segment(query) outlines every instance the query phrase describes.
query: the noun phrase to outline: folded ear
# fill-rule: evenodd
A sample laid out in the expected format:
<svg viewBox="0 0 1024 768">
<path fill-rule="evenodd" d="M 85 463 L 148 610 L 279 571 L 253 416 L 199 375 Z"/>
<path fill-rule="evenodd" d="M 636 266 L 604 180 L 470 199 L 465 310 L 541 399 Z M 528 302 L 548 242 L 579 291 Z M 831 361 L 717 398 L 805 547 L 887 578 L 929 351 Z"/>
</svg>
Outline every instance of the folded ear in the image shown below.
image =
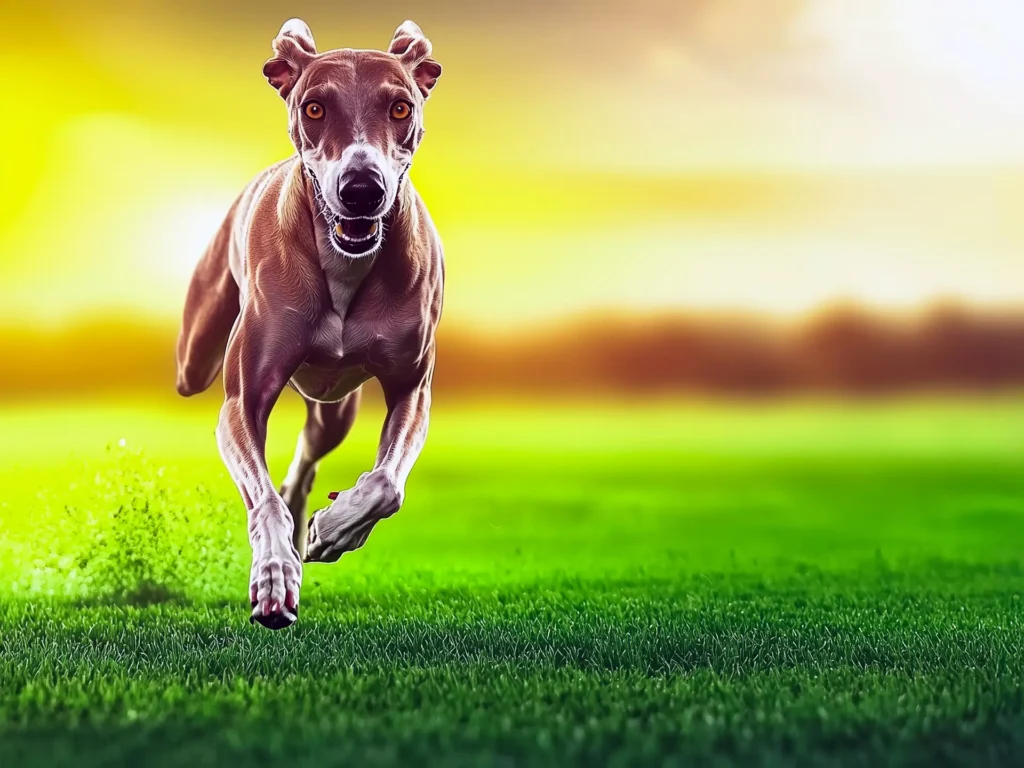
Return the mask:
<svg viewBox="0 0 1024 768">
<path fill-rule="evenodd" d="M 272 44 L 274 57 L 267 61 L 263 68 L 263 72 L 272 86 L 278 90 L 283 99 L 287 97 L 304 69 L 317 53 L 312 34 L 308 26 L 301 19 L 293 18 L 285 22 Z"/>
<path fill-rule="evenodd" d="M 430 42 L 424 35 L 420 27 L 409 19 L 399 26 L 389 47 L 387 52 L 397 56 L 413 75 L 424 98 L 428 97 L 442 71 L 441 66 L 431 58 L 432 46 Z"/>
</svg>

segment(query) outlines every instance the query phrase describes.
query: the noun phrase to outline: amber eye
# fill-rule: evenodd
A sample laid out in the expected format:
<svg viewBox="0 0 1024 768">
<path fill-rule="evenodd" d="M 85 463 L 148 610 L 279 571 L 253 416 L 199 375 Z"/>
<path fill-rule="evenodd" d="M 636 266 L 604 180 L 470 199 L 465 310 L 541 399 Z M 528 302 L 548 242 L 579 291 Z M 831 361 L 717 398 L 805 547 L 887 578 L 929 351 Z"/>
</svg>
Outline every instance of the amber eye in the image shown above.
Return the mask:
<svg viewBox="0 0 1024 768">
<path fill-rule="evenodd" d="M 304 108 L 305 114 L 311 119 L 316 120 L 321 119 L 324 115 L 324 109 L 318 102 L 308 102 Z"/>
<path fill-rule="evenodd" d="M 391 117 L 399 120 L 403 120 L 409 117 L 411 113 L 411 107 L 406 101 L 397 101 L 391 106 L 390 113 Z"/>
</svg>

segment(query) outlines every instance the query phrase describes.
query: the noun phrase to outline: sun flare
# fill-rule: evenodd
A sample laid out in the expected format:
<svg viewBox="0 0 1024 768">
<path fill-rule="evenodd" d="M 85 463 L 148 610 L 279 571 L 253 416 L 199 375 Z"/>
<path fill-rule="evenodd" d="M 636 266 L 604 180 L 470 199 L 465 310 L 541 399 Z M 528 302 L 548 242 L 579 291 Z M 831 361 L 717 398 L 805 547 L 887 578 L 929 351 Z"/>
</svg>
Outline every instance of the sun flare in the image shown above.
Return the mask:
<svg viewBox="0 0 1024 768">
<path fill-rule="evenodd" d="M 1024 302 L 1024 230 L 1015 214 L 1024 185 L 1024 54 L 1016 38 L 1024 13 L 1012 0 L 992 0 L 988 8 L 946 0 L 868 0 L 853 7 L 838 0 L 766 0 L 752 17 L 734 2 L 701 4 L 685 14 L 666 0 L 646 0 L 625 19 L 613 6 L 546 17 L 546 37 L 483 34 L 515 21 L 514 10 L 495 7 L 476 18 L 422 17 L 446 70 L 426 110 L 427 136 L 411 174 L 439 226 L 450 265 L 447 322 L 504 326 L 609 307 L 639 311 L 742 307 L 792 315 L 837 298 L 905 307 L 947 296 L 977 304 Z M 54 322 L 118 308 L 163 319 L 176 318 L 189 273 L 236 195 L 255 173 L 291 152 L 284 109 L 259 72 L 280 19 L 262 10 L 233 20 L 154 4 L 130 13 L 102 6 L 51 13 L 41 4 L 4 8 L 8 26 L 36 31 L 10 41 L 0 58 L 8 70 L 31 70 L 33 79 L 6 78 L 0 116 L 0 321 Z M 314 23 L 325 46 L 384 46 L 393 20 L 377 10 L 342 25 L 339 11 L 326 10 Z M 32 81 L 62 82 L 61 109 L 27 113 Z M 583 23 L 604 59 L 582 66 L 572 52 Z M 515 52 L 521 64 L 513 78 L 479 63 Z M 479 106 L 496 76 L 505 98 Z M 194 61 L 204 76 L 184 77 L 174 62 Z"/>
</svg>

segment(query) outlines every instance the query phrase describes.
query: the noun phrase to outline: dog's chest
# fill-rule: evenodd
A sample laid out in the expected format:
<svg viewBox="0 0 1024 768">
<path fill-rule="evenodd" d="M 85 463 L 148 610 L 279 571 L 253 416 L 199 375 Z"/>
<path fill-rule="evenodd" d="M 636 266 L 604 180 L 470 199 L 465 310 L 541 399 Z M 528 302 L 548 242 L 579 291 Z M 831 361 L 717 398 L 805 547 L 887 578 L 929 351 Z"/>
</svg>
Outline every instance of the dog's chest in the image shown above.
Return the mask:
<svg viewBox="0 0 1024 768">
<path fill-rule="evenodd" d="M 362 262 L 342 262 L 342 266 L 328 260 L 328 265 L 325 269 L 331 302 L 322 315 L 316 331 L 314 341 L 306 360 L 307 365 L 332 371 L 344 372 L 348 369 L 365 366 L 372 358 L 371 345 L 373 334 L 365 328 L 373 324 L 374 318 L 368 317 L 367 311 L 353 305 L 356 294 L 364 282 L 373 259 Z"/>
<path fill-rule="evenodd" d="M 370 378 L 385 372 L 386 366 L 380 364 L 372 346 L 364 341 L 363 334 L 346 334 L 345 322 L 340 318 L 326 318 L 305 360 L 292 377 L 292 385 L 307 398 L 320 401 L 332 401 L 340 399 Z"/>
<path fill-rule="evenodd" d="M 304 363 L 298 369 L 292 379 L 292 385 L 308 398 L 324 401 L 332 401 L 340 399 L 369 379 L 394 373 L 402 367 L 407 356 L 399 353 L 401 345 L 396 331 L 386 319 L 362 312 L 355 312 L 343 318 L 333 312 L 325 318 Z"/>
<path fill-rule="evenodd" d="M 292 385 L 308 398 L 323 401 L 337 401 L 371 378 L 404 373 L 421 360 L 431 328 L 426 305 L 413 293 L 399 291 L 369 271 L 359 274 L 347 269 L 344 273 L 328 274 L 328 285 L 333 303 L 322 316 L 306 358 L 292 378 Z"/>
</svg>

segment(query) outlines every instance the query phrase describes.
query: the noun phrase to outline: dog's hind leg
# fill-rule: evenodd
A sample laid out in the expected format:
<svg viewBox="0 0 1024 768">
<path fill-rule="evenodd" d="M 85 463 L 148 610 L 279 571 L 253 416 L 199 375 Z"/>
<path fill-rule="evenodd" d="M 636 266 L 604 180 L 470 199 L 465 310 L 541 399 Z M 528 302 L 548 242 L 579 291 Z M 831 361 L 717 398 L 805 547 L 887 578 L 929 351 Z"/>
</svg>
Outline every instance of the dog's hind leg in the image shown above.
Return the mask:
<svg viewBox="0 0 1024 768">
<path fill-rule="evenodd" d="M 294 542 L 300 557 L 304 556 L 307 536 L 306 504 L 316 473 L 318 463 L 344 440 L 353 425 L 359 405 L 361 390 L 357 389 L 338 402 L 326 403 L 306 400 L 307 414 L 305 425 L 299 436 L 294 457 L 280 490 L 281 495 L 291 512 L 294 523 Z"/>
<path fill-rule="evenodd" d="M 227 217 L 195 269 L 187 293 L 182 325 L 177 344 L 177 391 L 184 396 L 190 396 L 206 390 L 213 382 L 222 366 L 227 342 L 239 312 L 239 290 L 229 267 L 230 240 L 235 207 Z"/>
</svg>

